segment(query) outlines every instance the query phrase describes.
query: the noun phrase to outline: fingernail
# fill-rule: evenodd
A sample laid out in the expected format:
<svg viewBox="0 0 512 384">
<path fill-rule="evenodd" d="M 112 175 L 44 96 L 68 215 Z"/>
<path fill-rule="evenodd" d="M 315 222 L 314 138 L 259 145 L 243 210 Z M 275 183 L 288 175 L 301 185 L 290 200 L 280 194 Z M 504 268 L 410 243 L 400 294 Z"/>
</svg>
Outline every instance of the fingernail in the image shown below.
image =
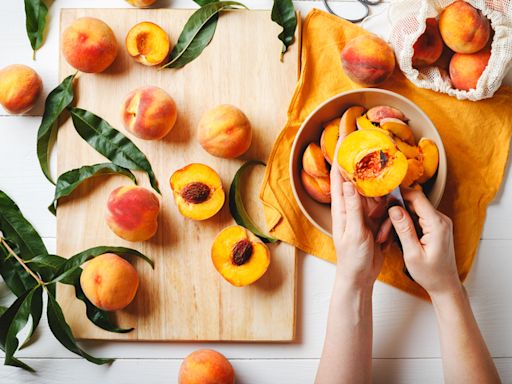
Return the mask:
<svg viewBox="0 0 512 384">
<path fill-rule="evenodd" d="M 343 194 L 346 196 L 354 196 L 355 192 L 355 190 L 353 184 L 350 182 L 344 182 L 343 185 Z"/>
<path fill-rule="evenodd" d="M 399 220 L 403 218 L 403 212 L 400 208 L 395 206 L 395 207 L 390 208 L 388 212 L 389 212 L 390 218 L 394 220 Z"/>
</svg>

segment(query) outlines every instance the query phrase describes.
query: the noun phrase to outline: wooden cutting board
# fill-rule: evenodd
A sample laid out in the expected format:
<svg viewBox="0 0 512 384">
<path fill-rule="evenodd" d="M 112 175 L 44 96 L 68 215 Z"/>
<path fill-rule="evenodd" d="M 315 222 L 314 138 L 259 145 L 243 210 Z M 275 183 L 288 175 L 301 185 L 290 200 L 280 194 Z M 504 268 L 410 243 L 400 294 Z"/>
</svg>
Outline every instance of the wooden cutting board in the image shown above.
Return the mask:
<svg viewBox="0 0 512 384">
<path fill-rule="evenodd" d="M 117 9 L 66 9 L 61 12 L 61 32 L 77 17 L 92 16 L 105 21 L 115 32 L 120 46 L 119 57 L 106 72 L 94 75 L 80 73 L 77 82 L 78 106 L 94 112 L 131 138 L 149 159 L 158 178 L 162 192 L 158 232 L 154 238 L 144 243 L 130 243 L 115 236 L 106 225 L 104 218 L 106 202 L 111 191 L 118 186 L 130 184 L 129 180 L 120 176 L 98 178 L 81 186 L 72 197 L 59 205 L 57 217 L 57 253 L 67 257 L 87 248 L 100 245 L 111 245 L 132 247 L 153 258 L 156 265 L 154 271 L 143 261 L 132 259 L 140 275 L 140 288 L 134 301 L 128 308 L 113 315 L 122 327 L 136 327 L 133 332 L 126 334 L 109 333 L 94 326 L 86 318 L 84 304 L 75 299 L 73 287 L 58 286 L 58 299 L 76 337 L 82 339 L 137 340 L 268 341 L 290 341 L 294 339 L 296 297 L 296 250 L 285 243 L 271 247 L 272 261 L 267 274 L 252 286 L 241 288 L 230 286 L 214 268 L 209 254 L 214 237 L 224 228 L 233 224 L 227 203 L 216 217 L 203 222 L 194 222 L 181 217 L 174 202 L 169 184 L 170 175 L 176 170 L 192 162 L 206 163 L 221 175 L 226 194 L 235 172 L 245 159 L 267 159 L 274 141 L 285 123 L 288 104 L 297 80 L 299 37 L 281 63 L 279 59 L 281 44 L 277 38 L 280 28 L 272 22 L 268 11 L 232 11 L 222 14 L 213 40 L 199 58 L 182 69 L 160 70 L 139 65 L 127 55 L 123 42 L 129 29 L 138 22 L 151 21 L 164 27 L 174 44 L 192 11 L 164 9 L 153 10 Z M 141 140 L 127 133 L 121 122 L 120 107 L 126 95 L 135 88 L 150 85 L 160 86 L 175 99 L 178 109 L 178 121 L 172 132 L 163 140 L 155 142 Z M 242 159 L 232 160 L 218 159 L 205 152 L 196 141 L 196 128 L 203 111 L 222 103 L 234 104 L 246 113 L 253 126 L 253 143 L 250 150 Z M 75 131 L 69 118 L 60 129 L 58 139 L 58 172 L 106 160 L 86 144 Z M 249 211 L 262 222 L 262 210 L 257 196 L 263 170 L 254 170 L 249 177 L 245 190 Z M 75 71 L 60 57 L 60 79 L 64 78 Z M 149 186 L 146 174 L 136 173 L 140 185 Z"/>
</svg>

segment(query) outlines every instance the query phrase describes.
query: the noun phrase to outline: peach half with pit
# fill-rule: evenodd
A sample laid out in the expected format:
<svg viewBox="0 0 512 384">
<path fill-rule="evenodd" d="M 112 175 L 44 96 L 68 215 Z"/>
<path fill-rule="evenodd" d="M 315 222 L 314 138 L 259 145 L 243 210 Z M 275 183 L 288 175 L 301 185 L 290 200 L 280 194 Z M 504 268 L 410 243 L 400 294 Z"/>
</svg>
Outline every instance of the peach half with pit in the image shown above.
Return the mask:
<svg viewBox="0 0 512 384">
<path fill-rule="evenodd" d="M 408 164 L 407 159 L 403 153 L 399 151 L 391 137 L 380 129 L 373 129 L 370 128 L 356 131 L 348 135 L 341 143 L 337 160 L 341 171 L 346 179 L 352 181 L 359 192 L 364 196 L 373 197 L 384 196 L 400 185 L 407 173 Z"/>
<path fill-rule="evenodd" d="M 252 130 L 251 125 L 247 117 L 241 110 L 234 106 L 226 104 L 222 104 L 215 107 L 204 113 L 200 120 L 198 128 L 198 140 L 201 146 L 209 153 L 214 156 L 222 158 L 235 158 L 240 156 L 248 150 L 251 144 L 252 138 Z"/>
<path fill-rule="evenodd" d="M 123 123 L 127 130 L 139 138 L 146 140 L 159 140 L 166 136 L 173 128 L 177 119 L 177 108 L 174 99 L 162 89 L 154 86 L 147 86 L 135 90 L 128 94 L 124 102 L 121 110 Z"/>
<path fill-rule="evenodd" d="M 71 66 L 80 71 L 88 73 L 97 73 L 102 72 L 108 68 L 114 61 L 117 56 L 118 50 L 118 46 L 116 38 L 111 28 L 104 22 L 96 18 L 84 17 L 75 20 L 71 25 L 64 30 L 62 37 L 62 51 L 66 60 Z"/>
<path fill-rule="evenodd" d="M 270 263 L 270 252 L 266 245 L 258 238 L 245 228 L 235 225 L 224 229 L 218 234 L 213 243 L 211 254 L 212 261 L 216 269 L 228 282 L 237 287 L 247 286 L 253 283 L 262 277 L 267 270 Z"/>
<path fill-rule="evenodd" d="M 80 285 L 86 297 L 97 307 L 106 311 L 113 311 L 122 309 L 129 305 L 135 297 L 139 284 L 138 274 L 136 270 L 128 261 L 117 255 L 112 253 L 108 253 L 98 256 L 87 262 L 84 266 L 80 278 Z"/>
<path fill-rule="evenodd" d="M 128 53 L 131 56 L 138 62 L 147 66 L 155 66 L 164 62 L 168 56 L 170 48 L 170 41 L 166 32 L 158 25 L 151 22 L 145 21 L 137 24 L 131 28 L 126 37 L 125 42 Z"/>
<path fill-rule="evenodd" d="M 173 173 L 170 179 L 170 184 L 179 212 L 185 217 L 195 220 L 205 220 L 215 215 L 224 206 L 225 196 L 220 177 L 213 169 L 206 165 L 197 163 L 193 163 L 182 168 Z"/>
<path fill-rule="evenodd" d="M 109 227 L 116 235 L 126 240 L 133 242 L 139 242 L 147 240 L 154 236 L 158 227 L 158 216 L 160 209 L 160 204 L 159 200 L 155 194 L 146 188 L 137 186 L 123 186 L 115 189 L 108 198 L 106 220 Z"/>
</svg>

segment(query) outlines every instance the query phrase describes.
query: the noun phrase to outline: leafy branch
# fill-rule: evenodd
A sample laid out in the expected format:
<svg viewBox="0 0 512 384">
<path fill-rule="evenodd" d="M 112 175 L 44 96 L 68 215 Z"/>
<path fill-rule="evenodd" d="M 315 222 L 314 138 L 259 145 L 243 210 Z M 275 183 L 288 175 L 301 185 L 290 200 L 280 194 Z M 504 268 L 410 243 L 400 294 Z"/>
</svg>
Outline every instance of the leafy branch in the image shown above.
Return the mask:
<svg viewBox="0 0 512 384">
<path fill-rule="evenodd" d="M 129 332 L 134 328 L 120 328 L 112 322 L 108 313 L 94 306 L 86 297 L 80 285 L 80 279 L 82 271 L 81 265 L 95 257 L 109 252 L 121 255 L 129 255 L 141 258 L 153 266 L 152 260 L 138 251 L 129 248 L 105 246 L 90 248 L 67 259 L 63 257 L 49 254 L 39 235 L 23 215 L 16 204 L 4 192 L 0 191 L 0 273 L 6 285 L 17 298 L 9 307 L 0 307 L 0 349 L 5 352 L 4 364 L 14 366 L 33 371 L 31 367 L 19 360 L 14 355 L 20 348 L 17 336 L 32 317 L 32 326 L 23 346 L 30 340 L 40 321 L 43 311 L 43 293 L 47 295 L 47 317 L 50 330 L 59 342 L 69 350 L 96 364 L 107 364 L 114 360 L 93 357 L 79 347 L 56 299 L 56 285 L 60 283 L 74 286 L 76 298 L 85 303 L 87 318 L 97 326 L 107 331 L 120 333 Z"/>
</svg>

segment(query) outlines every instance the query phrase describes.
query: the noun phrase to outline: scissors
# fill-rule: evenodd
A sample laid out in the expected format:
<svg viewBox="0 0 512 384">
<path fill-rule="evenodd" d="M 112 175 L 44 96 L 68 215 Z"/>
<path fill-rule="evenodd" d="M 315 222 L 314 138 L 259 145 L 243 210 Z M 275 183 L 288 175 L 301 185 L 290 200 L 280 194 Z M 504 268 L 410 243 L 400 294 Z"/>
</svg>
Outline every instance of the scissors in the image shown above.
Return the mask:
<svg viewBox="0 0 512 384">
<path fill-rule="evenodd" d="M 369 15 L 370 11 L 370 6 L 374 6 L 379 4 L 383 0 L 357 0 L 364 8 L 365 9 L 365 13 L 362 17 L 355 19 L 350 19 L 339 15 L 333 11 L 328 2 L 328 0 L 322 0 L 328 12 L 334 15 L 344 19 L 350 22 L 355 23 L 359 22 L 366 18 Z"/>
</svg>

